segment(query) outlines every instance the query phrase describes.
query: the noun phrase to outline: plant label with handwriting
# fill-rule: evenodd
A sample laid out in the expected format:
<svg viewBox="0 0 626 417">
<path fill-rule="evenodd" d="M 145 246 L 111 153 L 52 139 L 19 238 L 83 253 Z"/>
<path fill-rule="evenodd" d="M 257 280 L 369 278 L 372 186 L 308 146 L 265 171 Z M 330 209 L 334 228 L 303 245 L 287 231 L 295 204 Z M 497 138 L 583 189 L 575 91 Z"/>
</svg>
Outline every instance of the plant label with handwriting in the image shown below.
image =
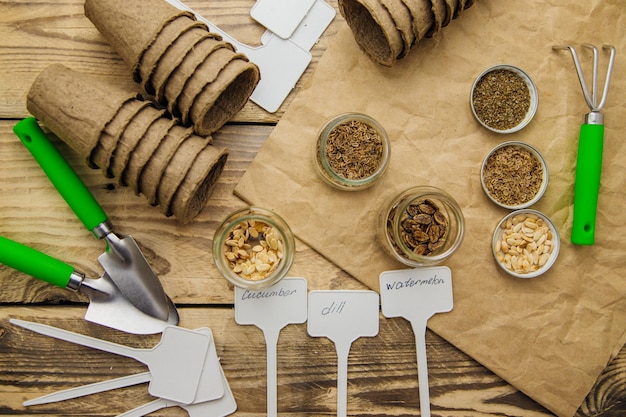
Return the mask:
<svg viewBox="0 0 626 417">
<path fill-rule="evenodd" d="M 382 312 L 385 317 L 403 317 L 411 323 L 416 340 L 420 402 L 420 412 L 422 417 L 430 417 L 430 404 L 425 334 L 428 319 L 437 313 L 450 312 L 453 307 L 453 297 L 451 272 L 449 267 L 429 267 L 383 272 L 380 276 L 380 285 Z"/>
<path fill-rule="evenodd" d="M 347 415 L 347 372 L 349 352 L 352 342 L 361 337 L 373 337 L 377 335 L 379 330 L 379 295 L 373 291 L 361 291 L 341 290 L 339 291 L 312 291 L 309 295 L 309 308 L 307 328 L 309 335 L 315 337 L 326 337 L 334 342 L 338 358 L 337 389 L 337 417 L 343 417 Z"/>
<path fill-rule="evenodd" d="M 285 278 L 272 286 L 258 290 L 251 290 L 235 287 L 235 321 L 241 325 L 254 325 L 263 331 L 266 343 L 267 357 L 267 417 L 273 417 L 277 415 L 277 346 L 280 330 L 289 324 L 304 323 L 307 319 L 307 281 L 303 278 Z"/>
</svg>

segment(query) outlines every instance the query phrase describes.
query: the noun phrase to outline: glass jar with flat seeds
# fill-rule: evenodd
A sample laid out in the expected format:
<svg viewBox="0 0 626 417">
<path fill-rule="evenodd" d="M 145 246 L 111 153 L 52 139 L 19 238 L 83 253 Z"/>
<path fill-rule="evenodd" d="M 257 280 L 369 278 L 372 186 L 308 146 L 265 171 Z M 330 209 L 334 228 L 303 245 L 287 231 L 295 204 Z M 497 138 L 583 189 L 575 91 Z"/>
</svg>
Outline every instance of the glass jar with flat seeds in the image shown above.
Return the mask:
<svg viewBox="0 0 626 417">
<path fill-rule="evenodd" d="M 371 117 L 360 113 L 345 113 L 337 116 L 328 121 L 319 132 L 315 147 L 313 161 L 317 171 L 323 180 L 330 185 L 336 188 L 347 191 L 356 191 L 365 189 L 373 185 L 385 172 L 389 163 L 390 155 L 390 144 L 388 136 L 383 126 Z"/>
<path fill-rule="evenodd" d="M 416 186 L 408 189 L 391 198 L 383 208 L 380 215 L 378 232 L 382 245 L 393 258 L 410 267 L 427 266 L 438 264 L 449 258 L 459 247 L 463 239 L 465 226 L 462 212 L 460 207 L 453 197 L 441 189 L 430 186 Z"/>
<path fill-rule="evenodd" d="M 273 285 L 286 276 L 293 262 L 295 251 L 295 240 L 292 232 L 288 225 L 282 218 L 272 211 L 257 207 L 246 207 L 227 216 L 216 230 L 213 241 L 213 256 L 216 267 L 229 282 L 238 287 L 248 289 L 261 289 Z"/>
</svg>

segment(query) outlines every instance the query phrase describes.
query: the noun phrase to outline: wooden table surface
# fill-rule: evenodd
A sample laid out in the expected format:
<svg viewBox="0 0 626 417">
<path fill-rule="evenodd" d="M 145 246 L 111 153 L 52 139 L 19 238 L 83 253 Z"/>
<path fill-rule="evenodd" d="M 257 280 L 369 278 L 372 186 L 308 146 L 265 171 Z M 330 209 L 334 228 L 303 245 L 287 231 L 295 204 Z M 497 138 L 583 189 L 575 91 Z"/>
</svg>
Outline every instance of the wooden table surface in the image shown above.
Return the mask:
<svg viewBox="0 0 626 417">
<path fill-rule="evenodd" d="M 205 210 L 189 225 L 181 226 L 146 203 L 145 199 L 103 177 L 100 171 L 89 169 L 65 144 L 52 138 L 103 207 L 120 234 L 133 234 L 180 311 L 182 327 L 211 327 L 217 351 L 238 405 L 237 416 L 266 415 L 266 355 L 263 334 L 255 326 L 240 326 L 234 322 L 233 291 L 214 268 L 211 253 L 212 236 L 218 223 L 230 212 L 246 205 L 231 192 L 312 70 L 343 20 L 339 14 L 312 52 L 313 62 L 279 111 L 271 115 L 251 102 L 214 136 L 215 143 L 229 147 L 231 157 Z M 94 278 L 101 273 L 97 259 L 105 246 L 85 230 L 11 131 L 14 124 L 27 115 L 25 96 L 36 75 L 49 64 L 60 63 L 122 85 L 132 85 L 125 66 L 83 13 L 81 0 L 52 2 L 42 0 L 0 1 L 0 233 L 66 261 Z M 50 416 L 69 415 L 114 416 L 150 401 L 145 384 L 49 405 L 23 407 L 23 401 L 47 393 L 142 371 L 146 368 L 134 360 L 55 340 L 10 325 L 9 318 L 32 320 L 137 347 L 151 347 L 159 337 L 131 335 L 83 321 L 87 298 L 67 290 L 56 288 L 0 265 L 0 415 L 27 415 Z M 349 355 L 348 415 L 420 415 L 415 340 L 409 323 L 401 319 L 381 319 L 379 336 L 355 341 Z M 427 340 L 432 415 L 440 416 L 549 416 L 550 412 L 429 330 Z M 278 410 L 280 415 L 336 416 L 337 356 L 329 339 L 308 337 L 305 323 L 284 327 L 278 343 Z M 576 415 L 583 416 L 626 416 L 626 347 L 604 371 Z M 255 0 L 188 1 L 188 5 L 243 43 L 256 44 L 263 30 L 248 15 Z M 361 284 L 299 240 L 291 276 L 307 278 L 309 290 L 365 289 Z M 181 408 L 167 408 L 153 414 L 165 416 L 186 415 Z"/>
</svg>

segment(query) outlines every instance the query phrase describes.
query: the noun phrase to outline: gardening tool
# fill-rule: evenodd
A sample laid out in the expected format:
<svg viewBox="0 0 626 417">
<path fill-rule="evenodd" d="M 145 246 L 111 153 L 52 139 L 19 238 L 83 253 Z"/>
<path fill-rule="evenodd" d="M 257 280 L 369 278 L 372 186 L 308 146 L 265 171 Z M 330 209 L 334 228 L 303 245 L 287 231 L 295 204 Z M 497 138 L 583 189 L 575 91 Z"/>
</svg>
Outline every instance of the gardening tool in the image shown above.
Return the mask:
<svg viewBox="0 0 626 417">
<path fill-rule="evenodd" d="M 132 236 L 121 238 L 116 235 L 104 211 L 84 184 L 50 141 L 39 126 L 35 118 L 30 117 L 21 121 L 14 126 L 14 131 L 39 164 L 52 183 L 86 228 L 98 238 L 106 240 L 107 246 L 105 252 L 97 258 L 109 277 L 115 284 L 123 296 L 141 311 L 160 320 L 178 323 L 178 314 L 172 302 L 166 294 L 159 280 L 148 263 Z"/>
<path fill-rule="evenodd" d="M 159 343 L 151 349 L 139 349 L 99 339 L 43 324 L 10 318 L 10 323 L 47 336 L 107 352 L 135 359 L 148 367 L 150 374 L 150 378 L 148 390 L 151 395 L 184 404 L 192 403 L 196 395 L 200 381 L 204 363 L 212 341 L 210 335 L 203 332 L 194 331 L 175 326 L 169 326 L 164 329 Z"/>
<path fill-rule="evenodd" d="M 85 319 L 92 322 L 130 333 L 139 334 L 150 334 L 162 332 L 165 327 L 178 321 L 178 317 L 174 309 L 170 315 L 170 323 L 153 317 L 141 311 L 121 295 L 120 291 L 105 272 L 99 279 L 86 278 L 84 274 L 77 271 L 71 266 L 63 262 L 22 244 L 0 236 L 0 262 L 8 266 L 30 275 L 36 278 L 61 287 L 81 292 L 89 297 L 90 301 L 85 315 Z"/>
<path fill-rule="evenodd" d="M 573 244 L 584 245 L 593 245 L 595 238 L 596 215 L 601 174 L 604 134 L 604 118 L 601 111 L 606 102 L 609 85 L 615 58 L 615 48 L 610 45 L 603 45 L 602 49 L 611 51 L 609 58 L 602 96 L 598 98 L 598 48 L 589 44 L 582 44 L 593 51 L 593 61 L 591 94 L 587 85 L 576 50 L 571 46 L 553 46 L 554 51 L 566 49 L 570 51 L 574 62 L 585 100 L 590 110 L 585 116 L 580 131 L 575 179 L 573 220 L 571 240 Z"/>
</svg>

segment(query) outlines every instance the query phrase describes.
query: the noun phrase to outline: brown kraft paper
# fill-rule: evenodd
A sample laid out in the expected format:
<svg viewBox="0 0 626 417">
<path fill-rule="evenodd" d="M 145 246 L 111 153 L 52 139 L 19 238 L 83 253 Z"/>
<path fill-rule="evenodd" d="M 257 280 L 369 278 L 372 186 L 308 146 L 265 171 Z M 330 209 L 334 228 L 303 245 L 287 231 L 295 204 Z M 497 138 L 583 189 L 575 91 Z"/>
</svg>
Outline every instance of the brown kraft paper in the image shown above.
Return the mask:
<svg viewBox="0 0 626 417">
<path fill-rule="evenodd" d="M 450 193 L 459 203 L 466 219 L 466 236 L 459 250 L 444 265 L 451 267 L 454 286 L 454 309 L 451 313 L 435 315 L 428 323 L 430 328 L 557 415 L 572 417 L 604 367 L 626 342 L 626 293 L 623 214 L 626 209 L 626 143 L 622 135 L 626 128 L 626 20 L 623 1 L 592 0 L 575 4 L 566 0 L 510 2 L 481 0 L 433 38 L 425 40 L 391 69 L 375 63 L 362 52 L 344 22 L 302 91 L 296 97 L 235 190 L 238 195 L 250 203 L 274 210 L 286 219 L 298 237 L 371 288 L 377 289 L 381 271 L 405 268 L 388 257 L 376 239 L 377 220 L 384 202 L 396 193 L 414 185 L 434 185 Z M 494 227 L 508 211 L 492 204 L 481 189 L 479 174 L 481 162 L 490 149 L 505 140 L 520 140 L 536 146 L 547 160 L 550 180 L 546 194 L 534 207 L 554 219 L 561 237 L 561 253 L 551 271 L 535 279 L 517 279 L 504 274 L 495 263 L 489 246 Z M 575 44 L 588 75 L 592 54 L 580 46 L 584 43 L 615 45 L 617 56 L 605 108 L 604 159 L 594 246 L 576 246 L 570 243 L 574 178 L 579 130 L 587 111 L 571 56 L 567 51 L 552 51 L 552 45 Z M 351 111 L 366 113 L 382 123 L 392 140 L 390 167 L 380 181 L 371 188 L 357 192 L 336 191 L 321 180 L 312 166 L 316 135 L 327 120 L 337 114 Z M 475 78 L 487 67 L 503 63 L 518 65 L 536 81 L 540 106 L 531 124 L 518 133 L 504 136 L 487 131 L 474 119 L 469 106 L 470 89 Z M 608 53 L 600 51 L 600 87 L 603 83 Z"/>
</svg>

